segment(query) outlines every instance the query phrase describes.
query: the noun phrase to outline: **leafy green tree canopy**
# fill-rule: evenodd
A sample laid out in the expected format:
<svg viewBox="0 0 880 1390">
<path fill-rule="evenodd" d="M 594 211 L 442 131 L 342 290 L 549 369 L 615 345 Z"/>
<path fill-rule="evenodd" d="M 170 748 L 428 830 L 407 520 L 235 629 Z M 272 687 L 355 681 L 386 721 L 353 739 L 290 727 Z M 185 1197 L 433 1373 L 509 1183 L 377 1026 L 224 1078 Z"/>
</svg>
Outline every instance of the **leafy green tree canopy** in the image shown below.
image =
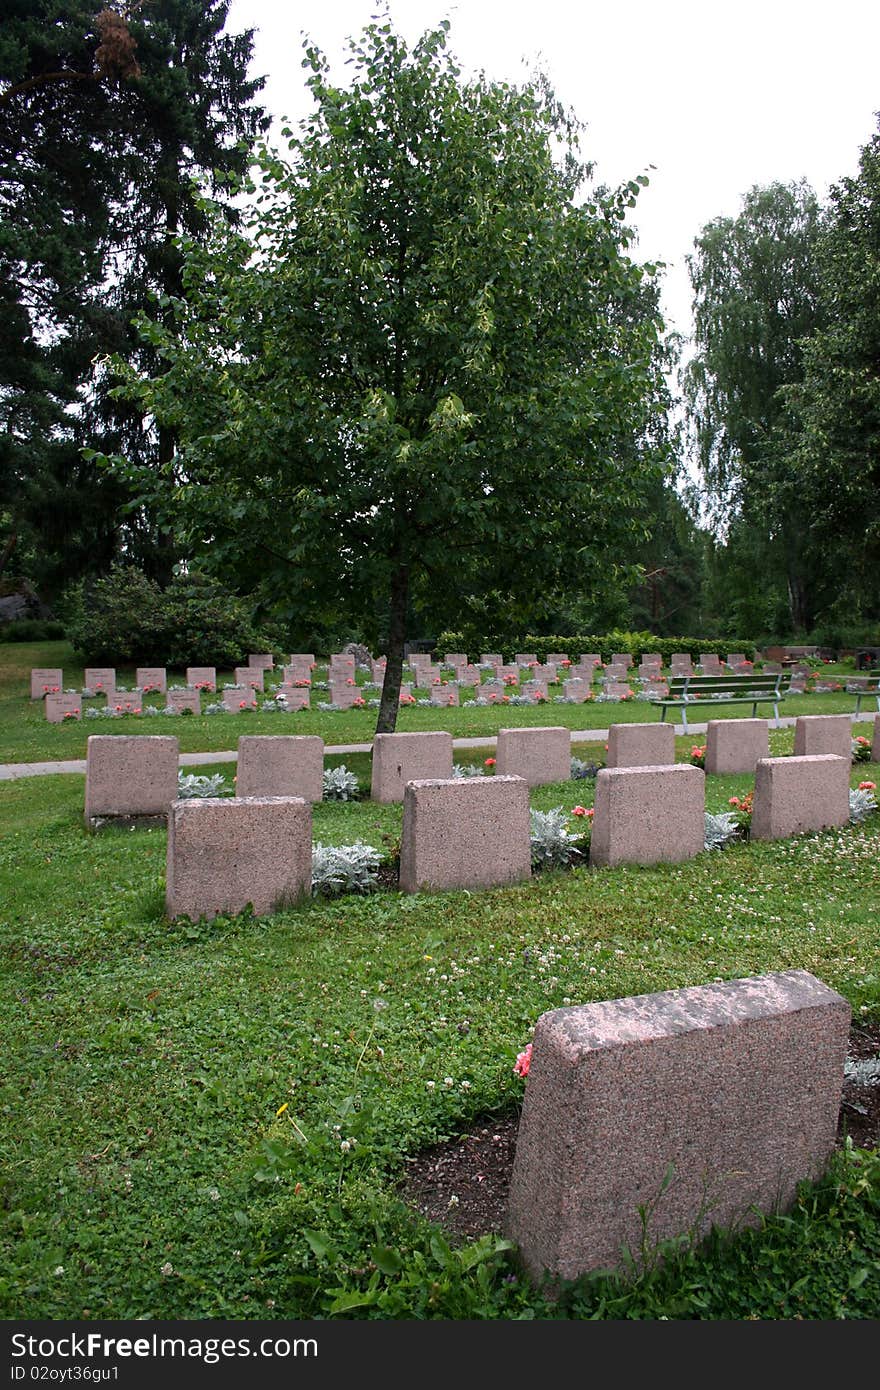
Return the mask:
<svg viewBox="0 0 880 1390">
<path fill-rule="evenodd" d="M 786 462 L 788 421 L 780 387 L 800 378 L 802 341 L 820 322 L 816 245 L 820 228 L 820 208 L 813 190 L 805 183 L 751 188 L 737 217 L 717 218 L 702 230 L 688 263 L 693 290 L 695 352 L 683 378 L 691 427 L 708 498 L 722 527 L 742 519 L 763 544 L 762 583 L 772 574 L 786 586 L 794 628 L 808 627 L 811 615 L 810 566 L 806 553 L 807 526 L 796 480 Z"/>
<path fill-rule="evenodd" d="M 642 290 L 650 274 L 627 255 L 632 235 L 624 223 L 645 178 L 578 200 L 589 171 L 578 157 L 577 133 L 543 80 L 518 88 L 479 79 L 465 83 L 446 49 L 448 22 L 408 48 L 384 21 L 350 44 L 351 83 L 337 87 L 322 54 L 308 47 L 304 61 L 315 106 L 284 158 L 263 154 L 247 226 L 236 232 L 214 214 L 213 234 L 202 247 L 184 239 L 183 294 L 174 298 L 174 328 L 154 320 L 141 326 L 168 369 L 150 380 L 129 372 L 121 389 L 179 437 L 179 449 L 158 476 L 118 457 L 115 461 L 186 535 L 193 554 L 300 615 L 340 610 L 368 625 L 383 595 L 388 615 L 381 632 L 389 658 L 378 729 L 395 728 L 408 607 L 422 605 L 452 626 L 480 595 L 495 590 L 513 604 L 566 579 L 580 591 L 601 583 L 612 550 L 619 561 L 636 528 L 633 505 L 643 482 L 662 471 L 661 452 L 647 446 L 621 454 L 621 441 L 643 441 L 662 385 L 657 351 L 661 322 L 645 312 Z"/>
</svg>

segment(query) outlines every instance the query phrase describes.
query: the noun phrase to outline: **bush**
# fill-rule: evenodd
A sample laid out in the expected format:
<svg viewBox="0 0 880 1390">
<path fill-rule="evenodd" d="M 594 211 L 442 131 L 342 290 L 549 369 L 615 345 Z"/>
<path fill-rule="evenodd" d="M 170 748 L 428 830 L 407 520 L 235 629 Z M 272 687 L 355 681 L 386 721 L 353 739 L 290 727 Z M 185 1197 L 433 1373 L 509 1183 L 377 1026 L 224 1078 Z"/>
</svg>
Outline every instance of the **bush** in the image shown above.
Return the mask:
<svg viewBox="0 0 880 1390">
<path fill-rule="evenodd" d="M 381 853 L 373 847 L 359 841 L 354 844 L 335 847 L 317 843 L 312 850 L 312 895 L 336 896 L 348 893 L 369 893 L 377 888 L 377 871 L 383 857 Z"/>
<path fill-rule="evenodd" d="M 134 566 L 117 565 L 101 580 L 80 582 L 67 591 L 62 603 L 67 635 L 78 657 L 86 664 L 127 665 L 139 663 L 181 668 L 193 663 L 229 667 L 244 663 L 250 652 L 281 650 L 272 635 L 254 625 L 246 602 L 202 576 L 179 576 L 164 590 Z"/>
<path fill-rule="evenodd" d="M 19 619 L 0 625 L 0 642 L 12 643 L 19 642 L 36 642 L 60 640 L 65 637 L 64 625 L 58 621 L 35 619 Z"/>
<path fill-rule="evenodd" d="M 567 815 L 561 806 L 546 812 L 530 810 L 531 863 L 534 870 L 568 867 L 573 856 L 582 854 L 577 847 L 577 837 L 571 835 L 567 826 Z"/>
<path fill-rule="evenodd" d="M 356 775 L 342 764 L 334 768 L 326 769 L 323 774 L 323 786 L 322 799 L 346 801 L 359 799 L 360 791 L 359 783 Z"/>
</svg>

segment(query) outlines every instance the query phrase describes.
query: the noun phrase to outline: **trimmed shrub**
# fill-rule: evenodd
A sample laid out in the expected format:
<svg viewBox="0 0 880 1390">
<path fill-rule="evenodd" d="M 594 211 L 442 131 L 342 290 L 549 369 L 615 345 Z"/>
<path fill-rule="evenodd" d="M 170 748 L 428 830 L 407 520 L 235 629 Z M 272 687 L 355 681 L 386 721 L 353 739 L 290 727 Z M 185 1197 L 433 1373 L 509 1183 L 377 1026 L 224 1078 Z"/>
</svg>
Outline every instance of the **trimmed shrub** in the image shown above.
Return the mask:
<svg viewBox="0 0 880 1390">
<path fill-rule="evenodd" d="M 215 582 L 198 575 L 179 576 L 164 590 L 133 566 L 118 565 L 103 580 L 82 581 L 68 590 L 63 601 L 67 635 L 84 664 L 128 665 L 138 663 L 179 668 L 200 663 L 229 668 L 244 662 L 250 652 L 282 649 L 273 636 L 253 623 L 247 603 Z"/>
</svg>

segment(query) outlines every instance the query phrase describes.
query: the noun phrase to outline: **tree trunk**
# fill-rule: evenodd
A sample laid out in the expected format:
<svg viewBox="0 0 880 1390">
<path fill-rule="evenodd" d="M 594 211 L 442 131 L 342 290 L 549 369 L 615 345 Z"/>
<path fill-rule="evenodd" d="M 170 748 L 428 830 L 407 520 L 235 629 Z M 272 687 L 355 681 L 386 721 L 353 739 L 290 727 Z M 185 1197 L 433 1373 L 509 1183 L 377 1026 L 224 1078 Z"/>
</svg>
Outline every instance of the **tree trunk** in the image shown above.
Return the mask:
<svg viewBox="0 0 880 1390">
<path fill-rule="evenodd" d="M 18 537 L 17 532 L 13 531 L 6 544 L 0 557 L 0 574 L 2 574 L 17 544 Z"/>
<path fill-rule="evenodd" d="M 389 633 L 386 667 L 376 729 L 376 733 L 390 733 L 395 731 L 398 714 L 406 628 L 406 619 L 409 591 L 409 571 L 407 566 L 401 564 L 392 575 Z"/>
</svg>

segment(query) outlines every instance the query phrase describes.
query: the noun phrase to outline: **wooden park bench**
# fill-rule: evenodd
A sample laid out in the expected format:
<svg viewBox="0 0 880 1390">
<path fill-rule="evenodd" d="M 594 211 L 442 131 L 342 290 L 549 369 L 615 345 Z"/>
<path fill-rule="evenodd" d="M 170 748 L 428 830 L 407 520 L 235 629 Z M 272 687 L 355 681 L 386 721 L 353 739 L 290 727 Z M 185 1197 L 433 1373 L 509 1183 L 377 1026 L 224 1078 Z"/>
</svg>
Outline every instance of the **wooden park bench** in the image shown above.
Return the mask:
<svg viewBox="0 0 880 1390">
<path fill-rule="evenodd" d="M 715 704 L 751 704 L 754 718 L 759 704 L 773 704 L 776 728 L 779 727 L 779 705 L 788 693 L 791 677 L 789 673 L 781 673 L 704 676 L 687 676 L 671 678 L 668 683 L 668 694 L 650 698 L 649 704 L 662 707 L 661 722 L 665 721 L 667 708 L 681 709 L 684 734 L 688 734 L 687 711 L 696 705 L 710 711 Z"/>
</svg>

